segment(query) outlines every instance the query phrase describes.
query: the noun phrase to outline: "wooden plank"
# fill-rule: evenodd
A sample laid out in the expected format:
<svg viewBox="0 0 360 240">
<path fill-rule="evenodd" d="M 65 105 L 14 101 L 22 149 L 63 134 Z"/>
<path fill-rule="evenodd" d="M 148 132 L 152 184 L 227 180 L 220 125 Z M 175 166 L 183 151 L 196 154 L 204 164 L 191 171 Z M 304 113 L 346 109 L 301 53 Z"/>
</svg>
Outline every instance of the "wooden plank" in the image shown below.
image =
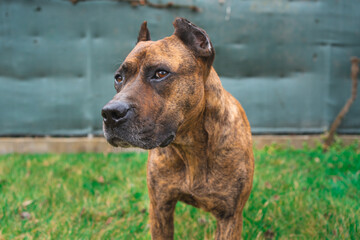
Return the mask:
<svg viewBox="0 0 360 240">
<path fill-rule="evenodd" d="M 6 137 L 8 138 L 0 138 L 0 154 L 15 153 L 69 153 L 92 152 L 100 153 L 121 152 L 145 152 L 145 150 L 134 148 L 115 148 L 108 144 L 104 138 L 100 137 L 72 137 L 68 138 L 62 137 L 39 137 L 33 138 L 29 137 L 13 138 Z M 323 135 L 253 135 L 254 148 L 262 148 L 267 145 L 276 144 L 287 146 L 292 146 L 295 148 L 301 148 L 305 142 L 311 147 L 315 146 L 317 142 L 321 141 Z M 356 141 L 360 142 L 360 135 L 340 135 L 339 137 L 343 142 L 346 145 L 350 144 Z"/>
</svg>

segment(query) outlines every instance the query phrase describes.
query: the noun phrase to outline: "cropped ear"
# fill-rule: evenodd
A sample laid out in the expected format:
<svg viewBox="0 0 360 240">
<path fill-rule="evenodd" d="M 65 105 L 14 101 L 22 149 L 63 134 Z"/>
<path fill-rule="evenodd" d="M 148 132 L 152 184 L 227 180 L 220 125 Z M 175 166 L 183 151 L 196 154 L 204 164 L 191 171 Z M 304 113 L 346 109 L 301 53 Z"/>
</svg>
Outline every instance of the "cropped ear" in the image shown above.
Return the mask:
<svg viewBox="0 0 360 240">
<path fill-rule="evenodd" d="M 141 26 L 138 37 L 137 42 L 137 43 L 141 41 L 146 41 L 151 40 L 150 37 L 150 33 L 147 27 L 147 21 L 144 21 Z"/>
<path fill-rule="evenodd" d="M 198 27 L 186 19 L 184 18 L 176 18 L 173 23 L 175 30 L 174 34 L 188 47 L 194 52 L 195 56 L 207 58 L 210 62 L 210 66 L 211 66 L 214 58 L 215 52 L 213 48 L 212 44 L 206 32 L 202 29 Z"/>
</svg>

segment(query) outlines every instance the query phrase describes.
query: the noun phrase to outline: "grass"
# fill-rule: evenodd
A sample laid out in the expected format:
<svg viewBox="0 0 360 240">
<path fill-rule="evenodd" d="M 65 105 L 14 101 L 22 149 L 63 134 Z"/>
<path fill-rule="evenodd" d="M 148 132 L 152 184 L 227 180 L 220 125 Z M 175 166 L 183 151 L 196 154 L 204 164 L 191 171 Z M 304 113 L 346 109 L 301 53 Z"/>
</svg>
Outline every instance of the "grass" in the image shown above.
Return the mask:
<svg viewBox="0 0 360 240">
<path fill-rule="evenodd" d="M 146 153 L 125 153 L 123 154 L 67 154 L 25 155 L 13 154 L 0 156 L 0 239 L 150 239 L 148 220 L 148 207 L 149 201 L 146 184 Z M 357 143 L 347 147 L 337 144 L 326 153 L 322 153 L 321 147 L 299 149 L 283 148 L 273 145 L 260 150 L 255 150 L 256 167 L 253 191 L 245 208 L 243 238 L 248 239 L 360 239 L 360 151 Z M 213 239 L 216 226 L 215 220 L 210 214 L 178 202 L 175 215 L 175 239 Z"/>
</svg>

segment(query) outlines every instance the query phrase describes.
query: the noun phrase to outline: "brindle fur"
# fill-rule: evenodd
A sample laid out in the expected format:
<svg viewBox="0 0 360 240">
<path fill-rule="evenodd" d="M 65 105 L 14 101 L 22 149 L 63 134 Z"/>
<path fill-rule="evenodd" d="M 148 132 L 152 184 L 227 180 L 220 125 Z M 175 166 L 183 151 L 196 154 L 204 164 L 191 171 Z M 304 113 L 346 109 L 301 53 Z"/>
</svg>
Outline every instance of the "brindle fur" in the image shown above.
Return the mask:
<svg viewBox="0 0 360 240">
<path fill-rule="evenodd" d="M 153 239 L 173 239 L 174 229 L 173 218 L 176 202 L 181 201 L 212 213 L 217 218 L 217 227 L 215 239 L 240 239 L 242 228 L 242 211 L 251 191 L 252 186 L 254 165 L 250 127 L 244 111 L 239 102 L 222 87 L 219 77 L 212 66 L 214 51 L 206 32 L 184 19 L 179 18 L 174 21 L 175 33 L 171 36 L 158 41 L 150 41 L 150 35 L 145 22 L 140 31 L 137 44 L 117 72 L 125 71 L 125 79 L 121 86 L 116 87 L 118 92 L 112 101 L 128 101 L 134 109 L 134 118 L 125 123 L 126 127 L 111 128 L 104 125 L 104 132 L 109 142 L 116 146 L 136 146 L 149 149 L 147 169 L 147 180 L 150 199 L 150 212 L 151 234 Z M 146 72 L 153 66 L 161 68 L 165 66 L 172 75 L 160 82 L 150 82 Z M 170 133 L 176 133 L 176 138 L 165 148 L 158 147 Z"/>
</svg>

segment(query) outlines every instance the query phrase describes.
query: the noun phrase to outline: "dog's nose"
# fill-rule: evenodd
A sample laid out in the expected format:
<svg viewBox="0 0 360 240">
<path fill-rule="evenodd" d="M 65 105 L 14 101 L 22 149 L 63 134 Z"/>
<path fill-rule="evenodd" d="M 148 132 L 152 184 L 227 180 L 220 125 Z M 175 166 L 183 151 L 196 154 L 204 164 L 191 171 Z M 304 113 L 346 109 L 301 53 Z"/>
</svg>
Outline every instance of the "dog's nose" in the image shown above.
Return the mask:
<svg viewBox="0 0 360 240">
<path fill-rule="evenodd" d="M 123 102 L 110 102 L 104 106 L 101 112 L 102 118 L 103 116 L 103 121 L 107 124 L 114 124 L 124 122 L 127 120 L 127 116 L 129 111 L 131 107 L 127 103 Z"/>
</svg>

